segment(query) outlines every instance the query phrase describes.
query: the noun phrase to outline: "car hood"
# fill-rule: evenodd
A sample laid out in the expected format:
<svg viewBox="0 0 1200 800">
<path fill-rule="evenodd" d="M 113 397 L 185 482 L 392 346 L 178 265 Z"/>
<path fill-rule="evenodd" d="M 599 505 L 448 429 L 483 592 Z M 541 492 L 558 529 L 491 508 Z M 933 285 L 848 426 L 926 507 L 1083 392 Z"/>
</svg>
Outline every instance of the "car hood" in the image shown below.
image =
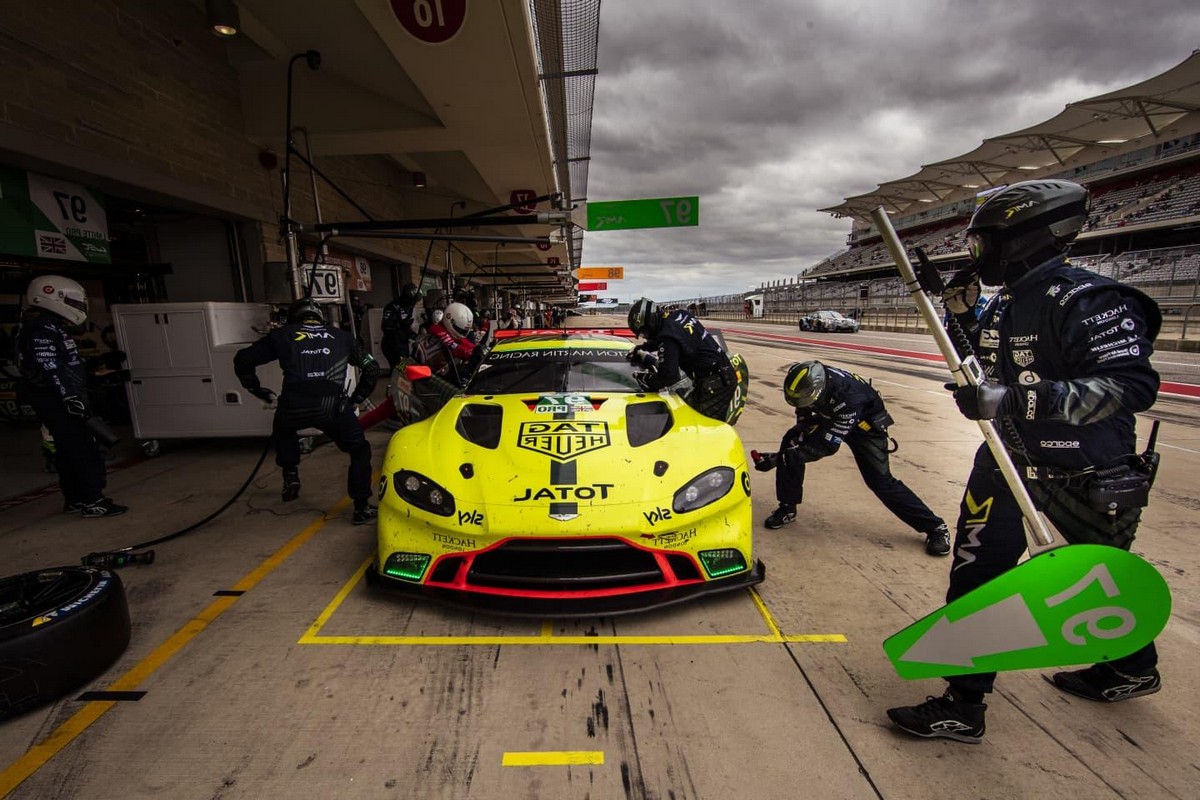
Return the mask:
<svg viewBox="0 0 1200 800">
<path fill-rule="evenodd" d="M 735 470 L 734 492 L 740 493 L 746 466 L 743 444 L 733 428 L 698 414 L 673 394 L 598 393 L 573 395 L 460 396 L 453 399 L 434 417 L 396 432 L 390 444 L 383 469 L 388 476 L 401 469 L 416 471 L 449 489 L 460 506 L 496 508 L 567 502 L 582 507 L 634 504 L 640 509 L 670 507 L 674 493 L 711 467 L 727 466 Z M 655 437 L 669 421 L 666 433 Z"/>
</svg>

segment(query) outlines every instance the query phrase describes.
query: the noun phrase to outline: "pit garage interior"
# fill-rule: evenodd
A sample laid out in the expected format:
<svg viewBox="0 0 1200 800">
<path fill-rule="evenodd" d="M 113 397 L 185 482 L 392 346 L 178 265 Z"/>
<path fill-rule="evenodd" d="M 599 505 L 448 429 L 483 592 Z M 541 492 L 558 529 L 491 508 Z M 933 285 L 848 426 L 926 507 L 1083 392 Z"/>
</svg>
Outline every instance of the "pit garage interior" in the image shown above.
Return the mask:
<svg viewBox="0 0 1200 800">
<path fill-rule="evenodd" d="M 1187 798 L 1195 795 L 1200 737 L 1194 657 L 1200 642 L 1200 559 L 1191 543 L 1200 517 L 1194 477 L 1200 469 L 1200 430 L 1195 399 L 1166 393 L 1138 422 L 1141 444 L 1152 420 L 1161 420 L 1162 468 L 1134 548 L 1161 571 L 1173 593 L 1172 617 L 1158 641 L 1165 689 L 1153 697 L 1109 707 L 1062 695 L 1035 671 L 1004 674 L 989 699 L 988 736 L 980 747 L 907 739 L 889 726 L 882 710 L 942 692 L 938 681 L 906 682 L 894 675 L 880 642 L 943 604 L 948 562 L 925 555 L 923 537 L 905 529 L 871 496 L 844 452 L 811 469 L 797 523 L 771 532 L 761 525 L 774 504 L 772 475 L 753 472 L 755 555 L 767 564 L 767 580 L 755 589 L 643 614 L 570 620 L 493 618 L 375 592 L 362 579 L 376 541 L 373 529 L 350 526 L 343 454 L 319 445 L 301 463 L 304 491 L 295 504 L 279 500 L 280 472 L 269 459 L 237 501 L 214 522 L 159 547 L 154 564 L 120 569 L 134 624 L 130 646 L 101 677 L 58 701 L 0 724 L 0 798 L 724 798 L 863 798 L 976 797 Z M 559 13 L 589 3 L 470 3 L 461 31 L 446 43 L 416 44 L 389 3 L 368 1 L 297 15 L 289 2 L 238 2 L 245 37 L 218 51 L 236 95 L 235 123 L 244 126 L 243 168 L 257 170 L 264 149 L 281 155 L 287 62 L 312 48 L 323 53 L 320 71 L 296 61 L 294 121 L 308 129 L 314 161 L 359 201 L 382 181 L 402 203 L 369 208 L 378 218 L 439 219 L 506 206 L 517 189 L 581 200 L 586 186 L 586 136 L 570 129 L 570 97 L 590 97 L 587 37 L 573 41 Z M 39 461 L 36 428 L 5 432 L 0 555 L 4 575 L 43 568 L 181 529 L 222 506 L 250 473 L 264 446 L 262 437 L 180 438 L 147 459 L 128 428 L 111 465 L 108 492 L 132 508 L 128 515 L 96 522 L 68 518 Z M 898 421 L 893 468 L 935 511 L 952 520 L 980 432 L 953 409 L 929 337 L 900 333 L 782 335 L 777 325 L 714 321 L 753 369 L 749 400 L 737 429 L 747 450 L 774 450 L 792 415 L 780 399 L 782 375 L 796 359 L 824 358 L 873 379 Z M 68 141 L 78 126 L 32 133 L 39 120 L 0 121 L 0 164 L 90 186 L 191 227 L 211 218 L 225 249 L 221 268 L 145 275 L 174 302 L 267 302 L 269 264 L 280 264 L 278 167 L 243 197 L 167 166 L 156 172 L 133 147 L 109 156 Z M 583 242 L 577 230 L 540 251 L 536 244 L 459 241 L 434 245 L 433 273 L 463 275 L 505 297 L 554 302 L 571 294 L 570 278 L 546 260 L 577 267 Z M 169 30 L 200 50 L 213 47 L 202 3 L 119 3 L 80 28 L 122 20 Z M 421 276 L 429 241 L 356 239 L 333 244 L 371 262 L 376 296 Z M 4 58 L 23 76 L 37 63 L 66 57 L 36 34 L 66 8 L 49 1 L 2 22 Z M 1163 380 L 1194 381 L 1200 355 L 1174 352 L 1155 355 Z M 563 50 L 551 66 L 533 21 L 546 8 Z M 322 184 L 324 219 L 362 219 L 347 200 Z M 316 221 L 305 168 L 293 173 L 297 219 Z M 549 235 L 547 226 L 534 224 L 469 233 L 535 239 Z M 390 432 L 378 425 L 367 433 L 378 464 Z M 46 266 L 46 259 L 13 259 L 12 274 Z M 619 317 L 590 316 L 587 325 L 621 325 Z M 125 50 L 108 47 L 114 65 Z"/>
</svg>

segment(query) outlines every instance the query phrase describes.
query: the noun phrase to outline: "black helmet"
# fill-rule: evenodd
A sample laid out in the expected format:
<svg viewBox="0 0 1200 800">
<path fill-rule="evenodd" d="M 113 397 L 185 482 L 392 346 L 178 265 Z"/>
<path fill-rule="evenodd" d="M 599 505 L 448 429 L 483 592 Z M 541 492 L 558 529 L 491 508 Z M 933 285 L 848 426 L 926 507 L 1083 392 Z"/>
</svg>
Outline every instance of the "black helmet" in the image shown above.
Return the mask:
<svg viewBox="0 0 1200 800">
<path fill-rule="evenodd" d="M 1016 183 L 988 198 L 975 212 L 967 228 L 968 247 L 981 281 L 986 284 L 997 285 L 1014 280 L 1039 263 L 1065 251 L 1081 230 L 1086 219 L 1088 191 L 1079 184 L 1062 180 L 1042 180 Z"/>
<path fill-rule="evenodd" d="M 294 301 L 289 307 L 287 320 L 289 324 L 301 324 L 307 322 L 313 322 L 324 325 L 325 319 L 322 310 L 315 302 L 307 298 Z"/>
<path fill-rule="evenodd" d="M 412 283 L 408 283 L 400 289 L 399 299 L 403 304 L 410 305 L 415 304 L 417 300 L 421 298 L 421 294 L 417 287 Z"/>
<path fill-rule="evenodd" d="M 646 298 L 641 298 L 631 305 L 628 317 L 628 327 L 636 335 L 653 336 L 657 331 L 661 320 L 657 306 L 654 302 Z"/>
<path fill-rule="evenodd" d="M 828 389 L 826 370 L 823 364 L 814 360 L 794 363 L 789 367 L 783 384 L 785 399 L 788 404 L 797 408 L 808 408 L 818 405 L 825 399 Z"/>
</svg>

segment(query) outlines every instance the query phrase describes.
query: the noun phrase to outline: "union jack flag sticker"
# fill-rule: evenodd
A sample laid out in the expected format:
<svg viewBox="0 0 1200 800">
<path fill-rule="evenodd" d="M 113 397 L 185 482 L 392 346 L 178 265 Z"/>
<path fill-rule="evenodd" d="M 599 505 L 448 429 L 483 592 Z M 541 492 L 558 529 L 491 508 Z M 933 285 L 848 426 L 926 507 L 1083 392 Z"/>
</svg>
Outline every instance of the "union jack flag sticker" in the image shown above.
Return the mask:
<svg viewBox="0 0 1200 800">
<path fill-rule="evenodd" d="M 39 234 L 38 241 L 39 252 L 44 254 L 55 255 L 65 255 L 67 252 L 67 243 L 64 237 L 54 234 Z"/>
</svg>

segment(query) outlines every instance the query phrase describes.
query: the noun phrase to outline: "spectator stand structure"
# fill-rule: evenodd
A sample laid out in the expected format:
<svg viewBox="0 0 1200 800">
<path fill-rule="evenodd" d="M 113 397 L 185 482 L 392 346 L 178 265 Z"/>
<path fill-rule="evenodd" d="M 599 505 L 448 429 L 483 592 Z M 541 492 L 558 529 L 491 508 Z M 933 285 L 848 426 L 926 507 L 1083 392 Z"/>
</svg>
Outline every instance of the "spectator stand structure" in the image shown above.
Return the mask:
<svg viewBox="0 0 1200 800">
<path fill-rule="evenodd" d="M 1088 220 L 1071 253 L 1076 262 L 1139 287 L 1160 302 L 1167 320 L 1156 344 L 1159 349 L 1200 350 L 1200 53 L 1199 49 L 1180 64 L 1155 77 L 1123 89 L 1071 103 L 1060 114 L 1028 128 L 987 139 L 974 151 L 926 165 L 910 176 L 880 184 L 874 191 L 851 197 L 822 211 L 854 220 L 846 248 L 800 273 L 795 279 L 770 282 L 746 293 L 666 302 L 705 302 L 711 317 L 742 319 L 744 298 L 753 294 L 763 294 L 763 321 L 795 325 L 801 316 L 824 307 L 858 319 L 865 330 L 924 330 L 923 324 L 900 282 L 895 266 L 869 216 L 873 209 L 884 206 L 908 251 L 920 246 L 947 275 L 968 263 L 964 230 L 982 195 L 1015 182 L 1040 178 L 1059 178 L 1084 183 L 1092 194 Z"/>
</svg>

